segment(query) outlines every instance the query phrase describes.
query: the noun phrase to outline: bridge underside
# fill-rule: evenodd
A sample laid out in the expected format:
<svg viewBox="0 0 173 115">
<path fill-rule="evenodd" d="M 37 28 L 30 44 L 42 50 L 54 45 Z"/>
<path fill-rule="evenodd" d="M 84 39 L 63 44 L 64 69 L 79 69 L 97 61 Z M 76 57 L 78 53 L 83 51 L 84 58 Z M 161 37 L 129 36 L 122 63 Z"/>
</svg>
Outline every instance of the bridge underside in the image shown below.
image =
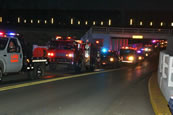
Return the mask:
<svg viewBox="0 0 173 115">
<path fill-rule="evenodd" d="M 116 33 L 114 34 L 110 34 L 111 37 L 115 39 L 118 38 L 116 39 L 121 39 L 119 38 L 123 39 L 151 39 L 149 40 L 156 39 L 161 40 L 165 39 L 169 39 L 173 37 L 172 35 L 158 34 L 148 34 L 134 33 L 124 33 L 122 34 L 118 33 L 120 34 Z M 135 37 L 137 38 L 133 38 L 133 36 L 137 36 Z M 138 35 L 140 37 L 138 38 L 137 37 Z"/>
</svg>

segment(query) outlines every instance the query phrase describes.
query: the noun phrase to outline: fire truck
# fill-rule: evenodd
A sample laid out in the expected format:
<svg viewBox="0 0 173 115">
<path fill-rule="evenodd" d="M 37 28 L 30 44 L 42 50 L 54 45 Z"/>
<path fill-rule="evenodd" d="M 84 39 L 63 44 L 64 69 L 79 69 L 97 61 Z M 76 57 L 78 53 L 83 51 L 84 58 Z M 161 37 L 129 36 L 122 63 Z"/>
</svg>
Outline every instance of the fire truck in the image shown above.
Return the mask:
<svg viewBox="0 0 173 115">
<path fill-rule="evenodd" d="M 14 73 L 26 72 L 28 75 L 29 79 L 37 79 L 43 76 L 44 74 L 44 68 L 48 62 L 46 57 L 38 55 L 36 56 L 33 55 L 33 50 L 31 46 L 32 45 L 27 44 L 27 48 L 22 36 L 19 34 L 18 34 L 11 32 L 10 33 L 0 32 L 0 81 L 2 81 L 4 77 Z"/>
<path fill-rule="evenodd" d="M 120 57 L 122 62 L 127 63 L 136 63 L 142 61 L 144 58 L 145 57 L 141 55 L 141 51 L 139 52 L 136 48 L 130 47 L 122 47 L 120 50 Z"/>
<path fill-rule="evenodd" d="M 75 70 L 75 72 L 80 72 L 84 70 L 87 70 L 94 71 L 95 68 L 97 64 L 97 56 L 98 48 L 94 44 L 87 42 L 84 43 L 82 40 L 76 40 L 71 37 L 56 36 L 56 39 L 54 40 L 49 41 L 48 46 L 48 52 L 49 64 L 49 68 L 52 70 L 56 70 L 58 64 L 61 68 L 65 66 L 65 68 L 71 68 Z"/>
</svg>

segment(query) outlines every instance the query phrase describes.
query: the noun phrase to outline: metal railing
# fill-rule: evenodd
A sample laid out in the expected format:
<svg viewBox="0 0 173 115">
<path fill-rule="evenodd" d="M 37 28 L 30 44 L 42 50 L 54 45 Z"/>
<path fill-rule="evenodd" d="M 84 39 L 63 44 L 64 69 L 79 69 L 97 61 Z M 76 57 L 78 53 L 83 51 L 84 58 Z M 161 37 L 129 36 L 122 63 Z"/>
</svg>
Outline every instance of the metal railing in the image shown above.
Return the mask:
<svg viewBox="0 0 173 115">
<path fill-rule="evenodd" d="M 109 34 L 114 33 L 148 33 L 152 34 L 150 33 L 155 34 L 173 34 L 173 31 L 170 29 L 157 29 L 143 28 L 124 28 L 110 27 L 94 27 L 92 28 L 91 29 L 92 33 L 105 33 Z"/>
</svg>

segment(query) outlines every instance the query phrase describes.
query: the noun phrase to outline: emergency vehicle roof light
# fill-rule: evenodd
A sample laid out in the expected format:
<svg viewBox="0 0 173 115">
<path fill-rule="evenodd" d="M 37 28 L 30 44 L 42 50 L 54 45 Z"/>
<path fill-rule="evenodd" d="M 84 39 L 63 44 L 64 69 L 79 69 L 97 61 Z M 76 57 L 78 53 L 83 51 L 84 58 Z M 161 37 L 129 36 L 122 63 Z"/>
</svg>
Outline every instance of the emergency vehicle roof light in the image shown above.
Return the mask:
<svg viewBox="0 0 173 115">
<path fill-rule="evenodd" d="M 73 38 L 69 36 L 68 38 L 67 36 L 67 40 L 71 40 Z"/>
<path fill-rule="evenodd" d="M 17 34 L 13 32 L 10 32 L 5 34 L 8 36 L 15 36 Z"/>
<path fill-rule="evenodd" d="M 96 40 L 96 44 L 99 44 L 100 43 L 99 40 Z"/>
<path fill-rule="evenodd" d="M 156 40 L 152 40 L 152 43 L 156 43 Z"/>
<path fill-rule="evenodd" d="M 56 40 L 62 39 L 62 36 L 56 36 Z"/>
<path fill-rule="evenodd" d="M 16 35 L 16 34 L 11 32 L 11 33 L 8 34 L 12 36 Z"/>
<path fill-rule="evenodd" d="M 102 48 L 102 52 L 105 53 L 109 52 L 108 51 L 107 48 Z"/>
<path fill-rule="evenodd" d="M 2 32 L 0 32 L 0 35 L 4 35 L 4 33 Z"/>
<path fill-rule="evenodd" d="M 141 50 L 138 50 L 137 52 L 138 54 L 142 53 Z"/>
<path fill-rule="evenodd" d="M 75 40 L 77 43 L 82 44 L 84 42 L 81 40 Z"/>
<path fill-rule="evenodd" d="M 0 32 L 0 37 L 4 37 L 4 32 Z"/>
</svg>

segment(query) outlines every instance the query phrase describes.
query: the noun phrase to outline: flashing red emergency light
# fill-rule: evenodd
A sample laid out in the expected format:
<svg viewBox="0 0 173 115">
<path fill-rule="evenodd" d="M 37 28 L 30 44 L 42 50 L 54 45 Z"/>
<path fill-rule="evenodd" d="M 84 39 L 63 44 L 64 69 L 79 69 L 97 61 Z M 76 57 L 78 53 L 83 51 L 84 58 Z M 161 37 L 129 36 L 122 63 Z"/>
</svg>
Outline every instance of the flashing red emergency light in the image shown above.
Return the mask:
<svg viewBox="0 0 173 115">
<path fill-rule="evenodd" d="M 137 50 L 137 48 L 129 47 L 122 47 L 122 49 L 126 49 Z"/>
<path fill-rule="evenodd" d="M 84 42 L 81 40 L 75 40 L 77 43 L 82 44 Z"/>
<path fill-rule="evenodd" d="M 67 37 L 67 40 L 71 40 L 73 38 L 71 37 Z"/>
<path fill-rule="evenodd" d="M 130 47 L 129 47 L 125 46 L 127 47 L 122 47 L 122 49 L 130 49 Z"/>
<path fill-rule="evenodd" d="M 101 42 L 98 40 L 96 40 L 96 44 L 99 44 Z"/>
<path fill-rule="evenodd" d="M 4 34 L 3 32 L 0 32 L 0 35 L 1 37 L 5 35 Z"/>
<path fill-rule="evenodd" d="M 48 56 L 53 57 L 55 54 L 53 52 L 49 52 L 48 55 Z"/>
<path fill-rule="evenodd" d="M 56 40 L 62 39 L 62 36 L 56 36 Z"/>
</svg>

